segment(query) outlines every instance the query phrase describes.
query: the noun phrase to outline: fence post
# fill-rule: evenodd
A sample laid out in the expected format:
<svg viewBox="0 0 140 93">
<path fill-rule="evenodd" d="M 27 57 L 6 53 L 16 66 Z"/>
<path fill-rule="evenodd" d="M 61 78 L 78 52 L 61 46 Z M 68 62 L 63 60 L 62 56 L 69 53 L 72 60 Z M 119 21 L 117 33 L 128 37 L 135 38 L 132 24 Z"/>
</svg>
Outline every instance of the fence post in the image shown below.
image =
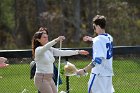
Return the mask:
<svg viewBox="0 0 140 93">
<path fill-rule="evenodd" d="M 69 76 L 66 76 L 66 89 L 67 93 L 69 93 L 69 89 L 70 91 L 69 86 Z M 65 60 L 68 61 L 68 57 L 67 56 Z"/>
</svg>

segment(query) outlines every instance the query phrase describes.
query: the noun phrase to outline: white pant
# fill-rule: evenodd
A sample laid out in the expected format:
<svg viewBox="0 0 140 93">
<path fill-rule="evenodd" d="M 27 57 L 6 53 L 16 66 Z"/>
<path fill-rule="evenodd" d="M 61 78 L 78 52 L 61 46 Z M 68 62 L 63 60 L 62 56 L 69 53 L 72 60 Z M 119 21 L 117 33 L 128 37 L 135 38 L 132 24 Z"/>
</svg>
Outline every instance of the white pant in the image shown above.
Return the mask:
<svg viewBox="0 0 140 93">
<path fill-rule="evenodd" d="M 113 93 L 114 91 L 114 89 L 112 83 L 112 76 L 103 76 L 97 75 L 92 73 L 91 75 L 90 73 L 90 78 L 88 84 L 88 93 Z"/>
</svg>

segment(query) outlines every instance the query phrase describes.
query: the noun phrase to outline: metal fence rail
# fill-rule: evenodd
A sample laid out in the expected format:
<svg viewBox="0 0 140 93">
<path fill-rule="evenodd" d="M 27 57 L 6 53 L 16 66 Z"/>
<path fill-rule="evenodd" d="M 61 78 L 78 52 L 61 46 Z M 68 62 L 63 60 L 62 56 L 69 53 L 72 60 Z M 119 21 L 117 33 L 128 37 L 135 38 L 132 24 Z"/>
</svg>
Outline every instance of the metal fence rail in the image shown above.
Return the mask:
<svg viewBox="0 0 140 93">
<path fill-rule="evenodd" d="M 28 50 L 1 50 L 0 52 L 0 56 L 2 56 L 8 58 L 8 64 L 10 64 L 9 67 L 4 68 L 0 68 L 0 93 L 37 93 L 37 89 L 35 87 L 33 83 L 33 80 L 30 80 L 30 69 L 29 64 L 32 60 L 32 53 L 30 49 Z M 139 93 L 140 89 L 140 83 L 139 85 L 140 79 L 140 47 L 138 46 L 115 46 L 113 51 L 114 55 L 113 65 L 115 77 L 114 75 L 113 80 L 113 84 L 116 92 L 114 93 Z M 62 64 L 60 73 L 63 83 L 63 84 L 59 86 L 59 90 L 68 91 L 67 93 L 87 93 L 87 84 L 89 77 L 89 75 L 84 77 L 80 77 L 80 78 L 75 76 L 71 77 L 67 77 L 64 75 L 63 66 L 63 62 L 68 61 L 72 62 L 73 63 L 78 67 L 84 66 L 90 62 L 92 57 L 91 58 L 92 49 L 90 48 L 63 48 L 63 50 L 67 50 L 71 49 L 74 50 L 79 49 L 83 49 L 89 51 L 89 56 L 82 56 L 80 55 L 68 57 L 62 57 Z M 56 66 L 58 62 L 58 58 L 56 58 Z"/>
</svg>

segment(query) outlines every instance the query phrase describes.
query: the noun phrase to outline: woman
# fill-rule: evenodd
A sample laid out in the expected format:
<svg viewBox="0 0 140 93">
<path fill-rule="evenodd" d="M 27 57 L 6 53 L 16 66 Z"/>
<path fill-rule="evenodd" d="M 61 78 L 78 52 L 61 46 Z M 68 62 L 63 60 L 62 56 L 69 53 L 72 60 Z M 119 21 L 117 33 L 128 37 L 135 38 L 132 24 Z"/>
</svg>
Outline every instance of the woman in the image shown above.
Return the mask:
<svg viewBox="0 0 140 93">
<path fill-rule="evenodd" d="M 45 28 L 41 27 L 38 32 L 35 33 L 32 40 L 32 50 L 34 57 L 34 59 L 36 63 L 36 71 L 35 75 L 34 80 L 35 85 L 41 93 L 57 93 L 57 89 L 54 82 L 52 78 L 53 76 L 53 64 L 55 60 L 54 56 L 68 56 L 81 54 L 86 55 L 88 54 L 88 52 L 83 50 L 60 50 L 53 47 L 52 46 L 56 44 L 58 42 L 62 42 L 65 38 L 64 36 L 60 36 L 57 38 L 49 42 L 48 39 L 48 30 Z"/>
</svg>

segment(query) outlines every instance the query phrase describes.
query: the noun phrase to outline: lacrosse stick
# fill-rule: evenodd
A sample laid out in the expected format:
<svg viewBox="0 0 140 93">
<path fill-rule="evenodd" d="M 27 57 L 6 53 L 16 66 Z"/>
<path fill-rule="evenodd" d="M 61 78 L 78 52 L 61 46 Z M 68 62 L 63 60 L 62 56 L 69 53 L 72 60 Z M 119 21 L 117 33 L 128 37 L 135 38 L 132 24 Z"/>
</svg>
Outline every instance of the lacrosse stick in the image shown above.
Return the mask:
<svg viewBox="0 0 140 93">
<path fill-rule="evenodd" d="M 75 65 L 67 61 L 65 66 L 64 67 L 65 75 L 68 76 L 78 76 L 79 77 L 79 75 L 77 75 L 77 72 L 78 70 Z M 88 74 L 89 73 L 85 73 L 84 76 Z"/>
<path fill-rule="evenodd" d="M 59 56 L 59 61 L 58 66 L 58 70 L 57 83 L 57 93 L 58 93 L 58 89 L 59 81 L 60 72 L 60 68 L 61 56 Z M 60 51 L 62 47 L 62 41 L 60 41 Z"/>
<path fill-rule="evenodd" d="M 75 65 L 67 61 L 66 60 L 66 65 L 64 67 L 65 75 L 67 76 L 71 76 L 78 75 L 76 73 L 78 69 L 77 69 Z"/>
</svg>

